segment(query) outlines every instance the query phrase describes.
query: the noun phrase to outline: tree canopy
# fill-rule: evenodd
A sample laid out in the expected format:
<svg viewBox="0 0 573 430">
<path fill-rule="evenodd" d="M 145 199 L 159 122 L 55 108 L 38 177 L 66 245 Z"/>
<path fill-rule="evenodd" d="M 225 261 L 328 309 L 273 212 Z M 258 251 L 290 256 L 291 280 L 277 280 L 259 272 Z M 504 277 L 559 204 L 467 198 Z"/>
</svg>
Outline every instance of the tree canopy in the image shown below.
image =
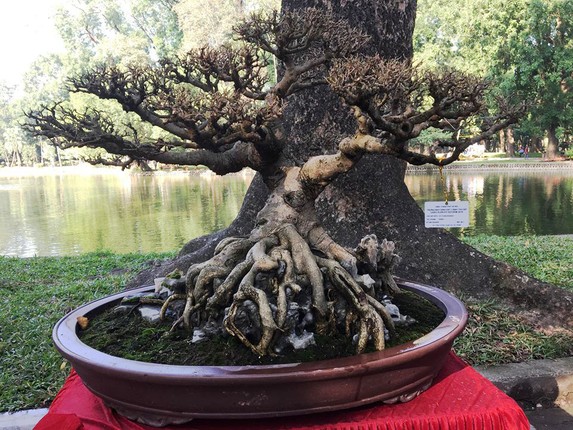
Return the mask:
<svg viewBox="0 0 573 430">
<path fill-rule="evenodd" d="M 117 156 L 111 163 L 126 166 L 139 160 L 152 160 L 167 164 L 204 165 L 221 174 L 239 170 L 246 167 L 262 172 L 279 157 L 282 144 L 280 120 L 282 105 L 290 95 L 317 85 L 328 85 L 354 109 L 359 134 L 369 137 L 350 143 L 361 147 L 340 146 L 342 152 L 385 152 L 415 164 L 431 163 L 444 165 L 456 160 L 465 148 L 517 120 L 517 111 L 504 107 L 496 117 L 481 121 L 481 133 L 473 137 L 460 136 L 459 127 L 463 120 L 482 111 L 485 84 L 477 79 L 448 70 L 436 72 L 426 71 L 402 61 L 386 60 L 376 56 L 355 59 L 353 55 L 367 38 L 340 21 L 331 20 L 323 11 L 313 9 L 303 13 L 255 14 L 235 29 L 241 44 L 235 46 L 207 47 L 196 49 L 174 59 L 164 59 L 158 64 L 120 66 L 104 64 L 68 81 L 71 92 L 91 94 L 105 100 L 115 100 L 123 110 L 168 133 L 169 137 L 149 138 L 140 134 L 132 122 L 118 126 L 105 111 L 90 107 L 80 113 L 61 102 L 47 107 L 43 110 L 29 113 L 29 130 L 54 140 L 62 147 L 85 147 L 100 148 Z M 408 148 L 407 142 L 429 128 L 450 131 L 452 137 L 436 142 L 437 146 L 452 149 L 451 155 L 445 159 L 417 153 Z M 267 72 L 272 56 L 284 65 L 283 77 L 273 85 Z"/>
<path fill-rule="evenodd" d="M 570 140 L 570 91 L 556 92 L 557 87 L 549 81 L 560 73 L 570 77 L 571 67 L 568 62 L 570 47 L 565 36 L 562 43 L 534 46 L 531 42 L 549 35 L 558 19 L 566 37 L 568 30 L 570 0 L 543 2 L 524 0 L 509 3 L 496 0 L 471 0 L 461 9 L 441 0 L 431 2 L 419 0 L 414 43 L 417 58 L 425 67 L 444 66 L 489 79 L 491 92 L 506 98 L 512 96 L 528 102 L 531 109 L 515 128 L 517 135 L 537 139 L 549 136 L 548 156 L 558 156 L 558 145 Z M 42 82 L 42 88 L 52 79 L 55 88 L 64 76 L 75 76 L 100 64 L 111 64 L 124 67 L 133 64 L 156 64 L 160 58 L 171 57 L 208 45 L 213 48 L 222 44 L 232 44 L 232 25 L 238 18 L 254 11 L 268 10 L 279 5 L 278 0 L 251 0 L 247 1 L 219 0 L 206 3 L 193 0 L 163 1 L 136 0 L 75 0 L 58 9 L 56 23 L 67 48 L 66 53 L 37 60 L 61 65 L 57 76 L 43 67 L 33 66 L 27 74 L 26 96 L 24 100 L 17 93 L 10 103 L 14 116 L 3 118 L 4 127 L 18 127 L 22 120 L 21 111 L 45 100 L 44 92 L 33 88 L 32 81 Z M 45 154 L 52 152 L 47 141 L 24 136 L 23 146 L 40 145 Z M 75 94 L 69 99 L 73 105 L 98 104 L 96 99 Z M 37 151 L 26 151 L 21 161 L 28 164 L 41 161 L 34 156 Z M 424 133 L 419 141 L 432 143 L 442 136 Z M 87 151 L 68 151 L 63 155 L 75 159 Z M 493 99 L 487 106 L 490 113 L 498 111 L 497 100 Z M 124 115 L 118 111 L 108 104 L 112 116 Z M 534 71 L 535 64 L 543 64 L 544 71 Z M 210 18 L 197 20 L 196 15 Z M 275 68 L 272 64 L 268 69 L 272 73 Z M 473 124 L 464 123 L 466 130 Z M 99 152 L 94 157 L 104 157 Z"/>
<path fill-rule="evenodd" d="M 529 105 L 528 112 L 518 127 L 532 137 L 541 137 L 545 134 L 548 139 L 546 157 L 558 158 L 558 135 L 565 138 L 571 127 L 571 93 L 568 89 L 573 75 L 571 44 L 571 10 L 573 3 L 569 0 L 553 0 L 549 1 L 525 0 L 506 2 L 495 0 L 475 0 L 468 2 L 462 10 L 449 7 L 447 1 L 427 2 L 423 0 L 419 2 L 419 12 L 415 45 L 419 60 L 433 64 L 451 64 L 462 70 L 471 70 L 491 80 L 497 93 L 509 98 L 522 100 Z"/>
</svg>

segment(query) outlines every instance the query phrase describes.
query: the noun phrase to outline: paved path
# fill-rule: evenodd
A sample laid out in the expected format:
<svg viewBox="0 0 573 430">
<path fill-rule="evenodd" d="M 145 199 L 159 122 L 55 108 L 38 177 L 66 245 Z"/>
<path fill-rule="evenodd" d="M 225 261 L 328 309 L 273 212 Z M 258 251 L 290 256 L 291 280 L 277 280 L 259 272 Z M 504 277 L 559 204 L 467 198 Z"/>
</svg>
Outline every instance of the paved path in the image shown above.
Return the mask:
<svg viewBox="0 0 573 430">
<path fill-rule="evenodd" d="M 0 414 L 0 430 L 32 430 L 38 421 L 47 413 L 48 409 L 38 409 L 34 410 L 22 411 L 14 413 L 8 413 Z"/>
<path fill-rule="evenodd" d="M 573 430 L 573 416 L 559 408 L 544 409 L 542 408 L 531 411 L 526 411 L 527 416 L 533 429 L 538 430 Z"/>
</svg>

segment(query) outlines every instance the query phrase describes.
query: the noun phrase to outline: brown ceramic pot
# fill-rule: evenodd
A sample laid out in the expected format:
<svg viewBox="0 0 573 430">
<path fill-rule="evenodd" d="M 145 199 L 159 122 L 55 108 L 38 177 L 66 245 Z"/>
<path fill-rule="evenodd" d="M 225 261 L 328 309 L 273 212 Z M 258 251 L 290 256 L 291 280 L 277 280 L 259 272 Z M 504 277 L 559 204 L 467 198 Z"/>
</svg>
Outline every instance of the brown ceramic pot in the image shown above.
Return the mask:
<svg viewBox="0 0 573 430">
<path fill-rule="evenodd" d="M 129 360 L 108 355 L 85 345 L 78 337 L 77 317 L 92 316 L 116 304 L 126 295 L 148 290 L 153 287 L 146 287 L 110 296 L 83 306 L 73 311 L 58 322 L 53 331 L 53 339 L 58 350 L 72 365 L 88 389 L 124 416 L 150 425 L 162 425 L 180 423 L 196 418 L 227 419 L 276 417 L 329 411 L 354 407 L 380 401 L 390 403 L 409 400 L 428 388 L 445 361 L 454 340 L 462 332 L 467 320 L 467 312 L 463 304 L 453 296 L 434 287 L 397 279 L 399 286 L 422 296 L 441 308 L 446 314 L 442 323 L 422 338 L 378 352 L 315 362 L 259 366 L 183 366 L 156 364 Z"/>
</svg>

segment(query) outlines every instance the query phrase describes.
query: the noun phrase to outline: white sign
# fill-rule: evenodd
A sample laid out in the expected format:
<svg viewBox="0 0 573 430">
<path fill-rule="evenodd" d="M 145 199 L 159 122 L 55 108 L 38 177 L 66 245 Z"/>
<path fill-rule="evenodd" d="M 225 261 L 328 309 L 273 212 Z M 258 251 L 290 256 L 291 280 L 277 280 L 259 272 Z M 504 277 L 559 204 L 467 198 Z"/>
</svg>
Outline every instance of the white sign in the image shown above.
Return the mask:
<svg viewBox="0 0 573 430">
<path fill-rule="evenodd" d="M 465 227 L 469 226 L 469 201 L 456 201 L 445 203 L 447 202 L 425 202 L 425 228 Z"/>
</svg>

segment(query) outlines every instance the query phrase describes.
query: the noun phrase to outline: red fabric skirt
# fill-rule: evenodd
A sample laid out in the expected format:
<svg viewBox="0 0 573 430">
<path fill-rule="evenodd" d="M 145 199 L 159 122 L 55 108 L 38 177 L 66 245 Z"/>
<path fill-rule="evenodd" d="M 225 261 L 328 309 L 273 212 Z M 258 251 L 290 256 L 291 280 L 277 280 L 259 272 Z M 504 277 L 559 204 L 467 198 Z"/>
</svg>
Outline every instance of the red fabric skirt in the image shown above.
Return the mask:
<svg viewBox="0 0 573 430">
<path fill-rule="evenodd" d="M 252 420 L 193 420 L 187 424 L 164 427 L 169 430 L 444 430 L 529 430 L 530 426 L 525 415 L 516 403 L 473 369 L 452 353 L 432 386 L 418 397 L 408 403 L 389 405 L 378 404 L 342 411 L 294 417 Z M 76 373 L 72 372 L 51 406 L 48 413 L 36 426 L 34 430 L 149 430 L 154 428 L 133 422 L 119 415 L 104 405 L 103 401 L 87 390 Z"/>
</svg>

